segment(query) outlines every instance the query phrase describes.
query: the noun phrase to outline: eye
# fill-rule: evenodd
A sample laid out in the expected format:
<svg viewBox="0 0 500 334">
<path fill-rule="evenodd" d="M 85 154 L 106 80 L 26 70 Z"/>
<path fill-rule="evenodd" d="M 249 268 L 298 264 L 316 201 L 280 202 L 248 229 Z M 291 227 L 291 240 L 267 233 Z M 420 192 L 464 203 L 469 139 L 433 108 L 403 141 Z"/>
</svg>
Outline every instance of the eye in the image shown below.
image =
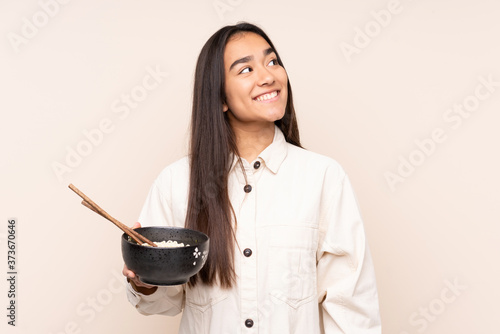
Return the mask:
<svg viewBox="0 0 500 334">
<path fill-rule="evenodd" d="M 250 67 L 246 67 L 240 71 L 239 74 L 249 73 L 251 70 L 251 68 Z"/>
<path fill-rule="evenodd" d="M 274 59 L 272 59 L 269 63 L 268 65 L 275 66 L 275 65 L 279 65 L 279 64 L 276 58 Z"/>
</svg>

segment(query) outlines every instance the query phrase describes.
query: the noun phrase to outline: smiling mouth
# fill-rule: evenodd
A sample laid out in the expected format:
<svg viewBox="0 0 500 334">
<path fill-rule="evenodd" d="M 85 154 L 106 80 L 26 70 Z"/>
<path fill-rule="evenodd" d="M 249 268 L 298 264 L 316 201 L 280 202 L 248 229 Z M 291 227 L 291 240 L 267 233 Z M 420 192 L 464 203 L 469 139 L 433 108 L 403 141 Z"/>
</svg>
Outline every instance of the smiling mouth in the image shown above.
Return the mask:
<svg viewBox="0 0 500 334">
<path fill-rule="evenodd" d="M 253 100 L 259 102 L 263 101 L 270 100 L 278 96 L 279 95 L 279 91 L 274 91 L 272 92 L 260 95 L 254 98 Z"/>
</svg>

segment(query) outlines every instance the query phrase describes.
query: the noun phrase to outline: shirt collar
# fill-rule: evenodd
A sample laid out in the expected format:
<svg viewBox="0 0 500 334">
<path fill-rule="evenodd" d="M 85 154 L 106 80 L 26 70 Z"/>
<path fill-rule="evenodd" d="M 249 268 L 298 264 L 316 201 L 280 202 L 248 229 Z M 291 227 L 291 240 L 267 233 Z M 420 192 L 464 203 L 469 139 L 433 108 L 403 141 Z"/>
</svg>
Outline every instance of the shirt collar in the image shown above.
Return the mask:
<svg viewBox="0 0 500 334">
<path fill-rule="evenodd" d="M 262 160 L 265 166 L 275 174 L 277 173 L 280 167 L 287 155 L 288 146 L 284 136 L 281 130 L 275 124 L 275 130 L 274 135 L 273 142 L 258 155 L 258 159 Z M 238 161 L 237 157 L 234 155 L 233 160 L 230 171 L 237 165 Z"/>
<path fill-rule="evenodd" d="M 283 134 L 281 130 L 275 125 L 275 131 L 273 141 L 269 146 L 260 153 L 258 157 L 264 162 L 266 167 L 270 169 L 274 174 L 276 174 L 287 155 L 287 151 L 288 147 Z"/>
</svg>

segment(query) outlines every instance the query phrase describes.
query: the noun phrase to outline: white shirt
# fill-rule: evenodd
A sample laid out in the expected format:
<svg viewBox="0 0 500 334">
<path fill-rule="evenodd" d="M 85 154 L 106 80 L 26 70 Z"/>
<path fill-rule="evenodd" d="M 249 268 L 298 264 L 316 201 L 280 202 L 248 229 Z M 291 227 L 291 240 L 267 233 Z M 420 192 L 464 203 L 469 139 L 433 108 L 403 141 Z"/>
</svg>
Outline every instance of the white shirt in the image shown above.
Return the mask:
<svg viewBox="0 0 500 334">
<path fill-rule="evenodd" d="M 259 334 L 381 333 L 381 326 L 375 276 L 360 214 L 350 182 L 340 165 L 332 159 L 304 150 L 286 142 L 281 131 L 276 127 L 273 143 L 250 163 L 243 159 L 248 184 L 253 188 L 249 193 L 244 192 L 245 180 L 239 164 L 234 163 L 229 176 L 229 196 L 237 218 L 235 261 L 237 284 L 230 290 L 217 287 L 208 287 L 199 282 L 194 288 L 184 285 L 158 288 L 157 292 L 147 296 L 138 293 L 129 284 L 127 294 L 130 302 L 143 314 L 173 315 L 183 312 L 179 333 L 184 334 Z M 187 156 L 165 168 L 154 182 L 138 221 L 144 226 L 184 226 L 187 209 L 189 178 L 189 162 Z M 250 318 L 254 325 L 248 328 L 244 323 Z M 250 256 L 243 255 L 246 248 L 253 252 Z"/>
</svg>

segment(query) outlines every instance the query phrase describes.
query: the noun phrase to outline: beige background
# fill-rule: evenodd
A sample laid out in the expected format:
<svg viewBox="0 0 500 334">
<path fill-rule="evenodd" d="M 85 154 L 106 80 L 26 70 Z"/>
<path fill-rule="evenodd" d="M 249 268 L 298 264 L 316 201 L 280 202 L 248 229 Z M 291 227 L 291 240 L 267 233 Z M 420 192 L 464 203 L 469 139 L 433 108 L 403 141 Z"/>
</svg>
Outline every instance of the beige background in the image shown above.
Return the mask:
<svg viewBox="0 0 500 334">
<path fill-rule="evenodd" d="M 262 26 L 274 41 L 284 61 L 292 83 L 303 143 L 308 149 L 336 158 L 350 174 L 361 206 L 376 270 L 384 332 L 389 334 L 440 333 L 493 333 L 498 326 L 500 226 L 498 159 L 500 108 L 500 45 L 498 41 L 500 5 L 496 0 L 304 1 L 224 0 L 172 1 L 92 0 L 44 1 L 2 1 L 0 8 L 1 56 L 1 155 L 0 228 L 1 268 L 6 268 L 7 218 L 18 218 L 18 309 L 16 329 L 6 325 L 7 281 L 0 279 L 1 333 L 45 334 L 76 333 L 176 333 L 180 317 L 140 316 L 128 303 L 120 282 L 122 264 L 118 229 L 80 205 L 79 198 L 66 187 L 72 182 L 122 222 L 135 223 L 150 185 L 162 168 L 186 153 L 194 65 L 202 44 L 221 26 L 245 19 Z M 385 174 L 398 172 L 401 157 L 419 164 L 390 187 Z M 150 68 L 170 74 L 149 92 L 140 87 Z M 429 139 L 437 130 L 440 141 L 423 156 L 415 142 Z M 470 103 L 471 115 L 460 120 L 446 110 L 462 103 Z M 140 102 L 125 116 L 121 95 L 133 93 Z M 68 150 L 78 149 L 87 155 L 67 167 Z M 479 88 L 481 100 L 474 98 L 481 77 L 497 82 L 496 86 Z M 358 49 L 349 57 L 340 50 L 348 44 Z M 94 133 L 94 145 L 87 145 L 84 131 Z M 101 139 L 94 131 L 102 121 L 106 132 Z M 52 165 L 67 166 L 58 177 Z M 366 28 L 372 37 L 359 37 Z M 35 22 L 37 31 L 28 27 Z M 450 291 L 449 284 L 459 286 Z"/>
</svg>

